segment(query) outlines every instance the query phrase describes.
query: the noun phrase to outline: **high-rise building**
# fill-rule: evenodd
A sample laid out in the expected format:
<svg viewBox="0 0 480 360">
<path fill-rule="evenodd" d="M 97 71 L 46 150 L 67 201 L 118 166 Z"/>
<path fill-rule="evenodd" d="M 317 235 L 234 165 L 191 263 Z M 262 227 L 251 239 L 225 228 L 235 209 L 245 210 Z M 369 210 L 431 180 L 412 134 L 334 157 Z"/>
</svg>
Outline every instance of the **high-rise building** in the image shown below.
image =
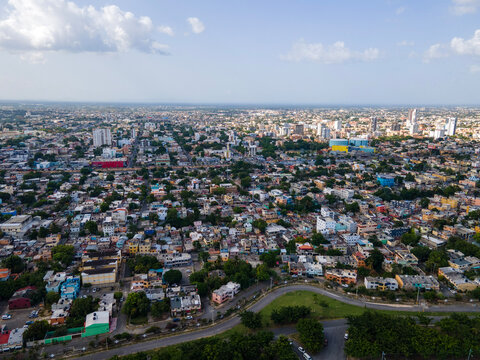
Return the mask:
<svg viewBox="0 0 480 360">
<path fill-rule="evenodd" d="M 446 119 L 445 126 L 446 134 L 449 136 L 454 136 L 456 132 L 457 120 L 457 118 L 453 117 L 449 118 Z"/>
<path fill-rule="evenodd" d="M 342 121 L 340 120 L 336 120 L 334 123 L 334 130 L 336 131 L 340 131 L 342 127 Z"/>
<path fill-rule="evenodd" d="M 418 123 L 415 122 L 415 123 L 410 124 L 409 129 L 410 135 L 414 135 L 418 133 L 419 132 L 419 128 Z"/>
<path fill-rule="evenodd" d="M 105 145 L 112 146 L 111 130 L 107 128 L 99 128 L 101 129 L 97 129 L 93 130 L 93 143 L 94 147 L 99 147 Z"/>
<path fill-rule="evenodd" d="M 407 126 L 408 127 L 413 124 L 416 123 L 416 117 L 417 109 L 410 109 L 408 113 Z"/>
<path fill-rule="evenodd" d="M 304 124 L 296 124 L 295 127 L 295 132 L 293 132 L 297 135 L 303 135 L 304 133 Z"/>
<path fill-rule="evenodd" d="M 318 136 L 323 139 L 329 139 L 330 137 L 330 129 L 324 124 L 318 124 L 317 127 L 317 136 Z"/>
<path fill-rule="evenodd" d="M 370 131 L 373 133 L 377 131 L 377 124 L 378 126 L 377 118 L 375 117 L 371 117 L 370 120 Z"/>
</svg>

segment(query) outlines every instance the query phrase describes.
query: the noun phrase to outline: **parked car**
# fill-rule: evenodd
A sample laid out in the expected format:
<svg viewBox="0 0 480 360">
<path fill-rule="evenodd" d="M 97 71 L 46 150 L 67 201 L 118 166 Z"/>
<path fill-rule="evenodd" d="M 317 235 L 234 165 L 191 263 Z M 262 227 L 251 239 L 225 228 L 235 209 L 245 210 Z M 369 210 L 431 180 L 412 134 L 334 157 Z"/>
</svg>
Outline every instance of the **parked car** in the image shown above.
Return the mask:
<svg viewBox="0 0 480 360">
<path fill-rule="evenodd" d="M 192 320 L 193 318 L 193 316 L 189 315 L 190 316 L 186 316 L 187 321 L 188 320 Z"/>
<path fill-rule="evenodd" d="M 344 336 L 344 339 L 347 340 L 348 340 L 349 336 L 348 332 L 346 332 Z"/>
<path fill-rule="evenodd" d="M 12 318 L 12 315 L 10 314 L 5 314 L 3 315 L 2 316 L 2 320 L 8 320 Z"/>
<path fill-rule="evenodd" d="M 34 323 L 34 321 L 30 320 L 28 322 L 27 320 L 25 324 L 27 325 L 30 325 Z"/>
<path fill-rule="evenodd" d="M 309 360 L 311 359 L 311 356 L 307 353 L 306 352 L 304 353 L 303 354 L 304 359 Z"/>
<path fill-rule="evenodd" d="M 173 322 L 178 322 L 181 320 L 178 318 L 173 318 Z"/>
<path fill-rule="evenodd" d="M 300 353 L 305 353 L 305 351 L 302 347 L 298 347 L 298 351 L 302 352 Z"/>
</svg>

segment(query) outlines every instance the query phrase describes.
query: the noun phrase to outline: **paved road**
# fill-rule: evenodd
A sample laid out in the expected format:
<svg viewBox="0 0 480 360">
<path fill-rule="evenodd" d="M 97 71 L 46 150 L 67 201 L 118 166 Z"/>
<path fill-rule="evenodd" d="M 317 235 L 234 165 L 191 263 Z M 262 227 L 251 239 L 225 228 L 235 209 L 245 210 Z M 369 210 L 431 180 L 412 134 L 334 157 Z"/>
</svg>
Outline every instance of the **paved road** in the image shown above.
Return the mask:
<svg viewBox="0 0 480 360">
<path fill-rule="evenodd" d="M 219 334 L 239 324 L 240 320 L 237 315 L 216 325 L 195 331 L 180 334 L 164 338 L 128 345 L 110 350 L 87 355 L 79 358 L 86 360 L 90 360 L 107 359 L 115 355 L 122 355 L 145 351 L 211 336 Z M 304 290 L 313 292 L 333 298 L 348 304 L 380 310 L 391 310 L 413 312 L 417 312 L 422 310 L 420 306 L 415 306 L 396 304 L 380 304 L 362 301 L 331 293 L 323 289 L 309 285 L 290 285 L 275 290 L 259 300 L 248 309 L 252 311 L 258 312 L 278 297 L 292 291 Z M 344 358 L 343 351 L 343 333 L 345 329 L 344 320 L 338 320 L 338 324 L 327 331 L 327 337 L 329 341 L 329 345 L 324 356 L 318 355 L 323 359 L 330 359 L 335 360 Z M 446 306 L 439 305 L 429 307 L 427 311 L 444 312 L 460 311 L 467 312 L 478 312 L 480 309 L 474 305 L 452 305 Z"/>
</svg>

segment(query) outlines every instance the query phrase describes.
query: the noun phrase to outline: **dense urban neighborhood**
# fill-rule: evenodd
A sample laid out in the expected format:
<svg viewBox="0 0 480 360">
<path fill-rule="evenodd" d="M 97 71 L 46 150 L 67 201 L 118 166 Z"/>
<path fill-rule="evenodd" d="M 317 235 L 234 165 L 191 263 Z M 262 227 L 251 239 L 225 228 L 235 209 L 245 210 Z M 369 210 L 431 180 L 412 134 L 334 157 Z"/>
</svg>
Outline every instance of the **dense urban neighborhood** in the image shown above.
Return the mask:
<svg viewBox="0 0 480 360">
<path fill-rule="evenodd" d="M 381 358 L 383 353 L 400 358 L 479 358 L 480 302 L 480 110 L 473 108 L 259 108 L 190 106 L 22 105 L 0 105 L 0 308 L 2 312 L 0 342 L 1 353 L 11 358 L 80 357 L 97 359 L 129 354 L 125 359 L 223 359 L 239 352 L 246 359 L 308 359 L 333 346 L 355 358 Z M 172 343 L 144 348 L 152 352 L 128 351 L 128 347 L 164 337 Z M 333 340 L 326 320 L 348 318 L 338 339 Z M 318 289 L 318 294 L 309 291 L 273 296 L 278 290 L 302 285 Z M 186 338 L 191 334 L 217 335 L 233 328 L 226 336 Z M 397 317 L 399 311 L 411 311 L 411 317 Z M 273 303 L 258 305 L 271 294 Z M 125 347 L 125 352 L 110 352 Z"/>
</svg>

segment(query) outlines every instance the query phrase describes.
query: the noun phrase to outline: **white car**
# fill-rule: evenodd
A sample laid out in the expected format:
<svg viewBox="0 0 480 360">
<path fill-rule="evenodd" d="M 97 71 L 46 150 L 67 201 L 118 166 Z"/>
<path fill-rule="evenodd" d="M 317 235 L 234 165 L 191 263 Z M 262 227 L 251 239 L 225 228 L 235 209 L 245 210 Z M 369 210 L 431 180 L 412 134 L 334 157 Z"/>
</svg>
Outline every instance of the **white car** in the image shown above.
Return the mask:
<svg viewBox="0 0 480 360">
<path fill-rule="evenodd" d="M 347 333 L 345 333 L 344 338 L 346 340 L 348 340 L 349 336 L 349 334 Z"/>
<path fill-rule="evenodd" d="M 298 351 L 302 353 L 305 353 L 305 351 L 302 347 L 298 347 Z"/>
<path fill-rule="evenodd" d="M 8 320 L 12 318 L 13 317 L 9 314 L 5 314 L 3 315 L 2 316 L 2 320 Z"/>
</svg>

